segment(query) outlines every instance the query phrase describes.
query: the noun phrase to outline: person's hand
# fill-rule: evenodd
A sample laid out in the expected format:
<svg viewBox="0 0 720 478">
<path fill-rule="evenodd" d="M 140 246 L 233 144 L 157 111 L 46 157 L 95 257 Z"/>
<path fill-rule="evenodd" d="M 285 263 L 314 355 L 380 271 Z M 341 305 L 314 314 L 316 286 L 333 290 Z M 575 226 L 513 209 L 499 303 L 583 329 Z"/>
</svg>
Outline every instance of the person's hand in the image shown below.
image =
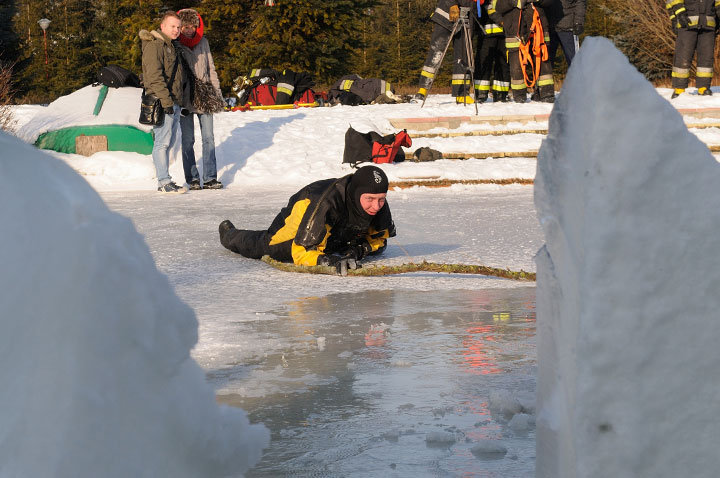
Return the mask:
<svg viewBox="0 0 720 478">
<path fill-rule="evenodd" d="M 454 5 L 450 7 L 449 12 L 449 18 L 451 22 L 454 22 L 458 20 L 460 11 L 458 5 Z"/>
<path fill-rule="evenodd" d="M 677 21 L 680 28 L 686 28 L 688 27 L 690 22 L 689 17 L 686 10 L 681 12 L 676 15 L 676 17 Z"/>
<path fill-rule="evenodd" d="M 185 117 L 189 115 L 190 114 L 190 110 L 186 108 L 181 108 L 180 112 L 181 116 Z"/>
<path fill-rule="evenodd" d="M 574 35 L 579 36 L 583 33 L 584 29 L 583 25 L 578 23 L 574 24 L 574 25 L 572 30 Z"/>
<path fill-rule="evenodd" d="M 171 107 L 164 107 L 163 110 L 164 113 L 170 115 L 174 114 L 174 106 L 169 106 Z"/>
<path fill-rule="evenodd" d="M 356 261 L 360 261 L 365 257 L 372 251 L 372 247 L 367 241 L 363 241 L 362 243 L 351 246 L 342 257 L 347 257 L 355 259 Z"/>
<path fill-rule="evenodd" d="M 335 267 L 337 275 L 346 276 L 348 269 L 357 269 L 357 261 L 351 257 L 345 257 L 333 254 L 326 254 L 318 256 L 317 265 Z"/>
</svg>

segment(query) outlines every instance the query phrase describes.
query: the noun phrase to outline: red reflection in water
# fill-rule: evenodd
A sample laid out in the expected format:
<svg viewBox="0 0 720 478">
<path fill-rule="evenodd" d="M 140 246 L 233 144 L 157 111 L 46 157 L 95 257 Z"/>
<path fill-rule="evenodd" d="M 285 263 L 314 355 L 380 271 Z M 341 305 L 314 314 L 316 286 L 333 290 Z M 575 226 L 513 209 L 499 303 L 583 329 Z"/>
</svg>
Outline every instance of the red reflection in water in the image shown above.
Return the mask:
<svg viewBox="0 0 720 478">
<path fill-rule="evenodd" d="M 491 325 L 478 325 L 465 330 L 468 336 L 462 340 L 462 345 L 463 349 L 462 353 L 464 360 L 469 367 L 471 373 L 485 375 L 502 373 L 502 370 L 497 365 L 492 356 L 492 350 L 488 350 L 488 342 L 492 343 L 497 341 L 494 333 L 494 327 Z"/>
</svg>

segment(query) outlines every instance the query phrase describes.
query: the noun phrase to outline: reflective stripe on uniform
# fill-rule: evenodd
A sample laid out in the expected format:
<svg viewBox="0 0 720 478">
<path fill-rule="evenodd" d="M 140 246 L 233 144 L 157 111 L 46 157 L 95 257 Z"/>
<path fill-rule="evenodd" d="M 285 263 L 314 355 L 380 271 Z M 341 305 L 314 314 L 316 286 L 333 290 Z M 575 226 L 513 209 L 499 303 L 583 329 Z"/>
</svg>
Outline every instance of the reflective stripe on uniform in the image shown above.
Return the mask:
<svg viewBox="0 0 720 478">
<path fill-rule="evenodd" d="M 524 80 L 512 80 L 511 83 L 511 89 L 515 90 L 520 89 L 525 89 L 526 87 Z"/>
<path fill-rule="evenodd" d="M 714 16 L 706 16 L 706 23 L 708 27 L 713 27 L 713 29 L 716 25 L 715 18 Z"/>
<path fill-rule="evenodd" d="M 708 78 L 712 78 L 713 74 L 713 69 L 712 67 L 708 68 L 704 67 L 697 67 L 696 75 L 697 77 Z"/>
<path fill-rule="evenodd" d="M 431 79 L 435 77 L 434 73 L 430 73 L 424 69 L 422 70 L 421 71 L 421 76 L 423 76 Z"/>
<path fill-rule="evenodd" d="M 351 87 L 354 82 L 354 80 L 343 80 L 340 85 L 340 89 L 344 91 L 349 91 Z"/>
<path fill-rule="evenodd" d="M 551 73 L 550 75 L 543 75 L 539 76 L 537 84 L 540 86 L 553 85 L 554 83 L 553 77 Z"/>
<path fill-rule="evenodd" d="M 666 3 L 666 8 L 669 9 L 670 9 L 676 5 L 683 4 L 684 4 L 684 0 L 668 0 Z"/>
<path fill-rule="evenodd" d="M 256 77 L 260 75 L 260 69 L 252 69 L 251 72 L 250 77 Z"/>
<path fill-rule="evenodd" d="M 507 50 L 508 49 L 518 49 L 520 46 L 520 40 L 516 37 L 514 38 L 506 38 L 505 45 Z"/>
<path fill-rule="evenodd" d="M 438 14 L 447 20 L 450 21 L 450 17 L 448 12 L 446 12 L 438 7 L 439 8 L 436 8 L 434 13 L 436 13 Z"/>
<path fill-rule="evenodd" d="M 486 24 L 482 26 L 482 28 L 483 32 L 487 35 L 499 33 L 503 33 L 503 29 L 502 27 L 498 25 L 493 23 L 494 24 Z"/>
<path fill-rule="evenodd" d="M 689 16 L 689 26 L 693 26 L 698 25 L 699 21 L 699 16 L 693 15 L 695 16 Z M 676 12 L 679 13 L 679 12 L 680 11 Z"/>
<path fill-rule="evenodd" d="M 475 89 L 481 91 L 489 91 L 490 89 L 490 81 L 488 80 L 483 80 L 477 81 L 476 79 L 475 84 Z"/>
<path fill-rule="evenodd" d="M 508 82 L 501 82 L 495 81 L 492 87 L 493 91 L 501 92 L 505 92 L 509 91 L 510 87 L 510 83 Z"/>
<path fill-rule="evenodd" d="M 671 76 L 673 77 L 680 78 L 689 78 L 689 69 L 685 69 L 681 68 L 673 67 Z"/>
<path fill-rule="evenodd" d="M 277 91 L 291 96 L 294 90 L 294 86 L 290 84 L 286 83 L 278 83 L 277 86 Z"/>
</svg>

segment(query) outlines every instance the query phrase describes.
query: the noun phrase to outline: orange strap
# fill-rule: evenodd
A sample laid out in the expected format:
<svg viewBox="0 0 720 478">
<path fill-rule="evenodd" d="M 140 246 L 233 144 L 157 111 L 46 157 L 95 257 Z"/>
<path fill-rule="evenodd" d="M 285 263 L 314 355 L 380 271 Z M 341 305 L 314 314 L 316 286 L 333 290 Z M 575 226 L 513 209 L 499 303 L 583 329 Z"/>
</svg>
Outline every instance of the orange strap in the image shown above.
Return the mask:
<svg viewBox="0 0 720 478">
<path fill-rule="evenodd" d="M 533 87 L 539 76 L 541 63 L 548 60 L 548 53 L 547 46 L 544 39 L 544 32 L 537 9 L 532 4 L 533 14 L 533 19 L 530 30 L 528 41 L 524 42 L 519 38 L 520 47 L 518 52 L 525 83 L 527 87 Z M 531 66 L 532 80 L 529 79 L 526 69 L 528 62 Z M 518 34 L 520 31 L 522 16 L 522 9 L 521 11 L 518 24 Z"/>
</svg>

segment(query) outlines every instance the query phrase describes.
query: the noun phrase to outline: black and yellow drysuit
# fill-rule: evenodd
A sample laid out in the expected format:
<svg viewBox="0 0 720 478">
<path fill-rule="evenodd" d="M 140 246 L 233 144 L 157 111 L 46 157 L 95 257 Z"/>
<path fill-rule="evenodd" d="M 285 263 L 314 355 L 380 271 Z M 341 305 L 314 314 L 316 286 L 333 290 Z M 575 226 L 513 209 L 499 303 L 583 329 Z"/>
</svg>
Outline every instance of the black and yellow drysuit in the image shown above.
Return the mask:
<svg viewBox="0 0 720 478">
<path fill-rule="evenodd" d="M 374 216 L 367 214 L 360 205 L 359 197 L 364 193 L 387 193 L 388 179 L 379 167 L 366 166 L 347 176 L 316 181 L 306 186 L 292 196 L 287 204 L 276 217 L 269 228 L 263 231 L 238 230 L 228 220 L 220 224 L 220 239 L 223 246 L 248 258 L 259 259 L 265 254 L 279 261 L 309 266 L 320 265 L 332 265 L 334 261 L 327 261 L 330 256 L 335 258 L 351 256 L 356 261 L 368 255 L 381 254 L 386 247 L 386 239 L 397 235 L 387 202 Z"/>
<path fill-rule="evenodd" d="M 690 68 L 695 51 L 697 50 L 696 84 L 699 94 L 704 95 L 712 94 L 710 87 L 713 75 L 715 32 L 718 24 L 716 16 L 720 8 L 720 0 L 666 0 L 666 7 L 669 12 L 673 28 L 677 30 L 677 36 L 673 63 L 672 76 L 673 98 L 682 93 L 689 84 Z"/>
</svg>

